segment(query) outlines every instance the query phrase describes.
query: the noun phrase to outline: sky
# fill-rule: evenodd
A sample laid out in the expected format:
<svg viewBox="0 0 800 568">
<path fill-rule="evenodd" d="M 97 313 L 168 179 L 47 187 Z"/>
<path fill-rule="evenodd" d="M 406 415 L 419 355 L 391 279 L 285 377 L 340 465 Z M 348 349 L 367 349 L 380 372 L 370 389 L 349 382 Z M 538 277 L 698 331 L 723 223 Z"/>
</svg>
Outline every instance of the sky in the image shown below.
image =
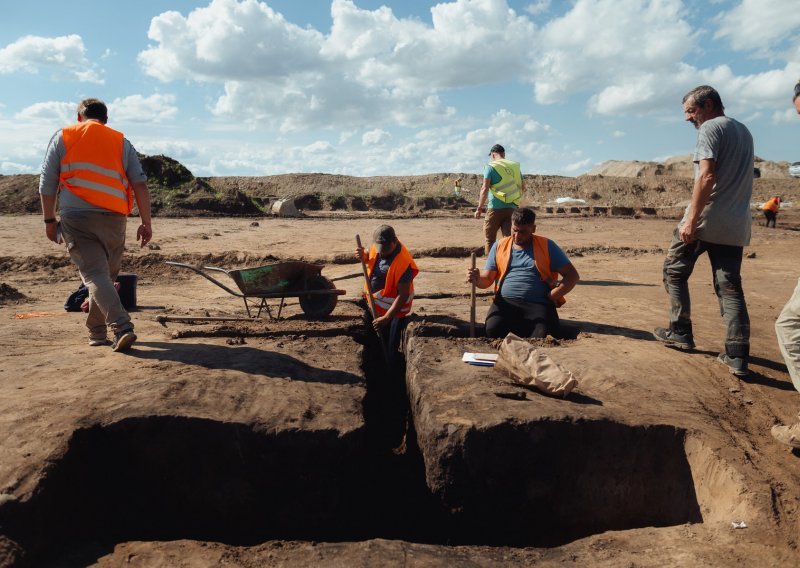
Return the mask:
<svg viewBox="0 0 800 568">
<path fill-rule="evenodd" d="M 138 0 L 134 2 L 29 0 L 3 3 L 0 30 L 0 174 L 38 173 L 48 142 L 55 131 L 75 121 L 76 105 L 82 98 L 97 97 L 109 104 L 109 126 L 123 132 L 141 154 L 165 154 L 185 164 L 195 176 L 256 175 L 315 172 L 361 176 L 412 175 L 440 172 L 481 173 L 490 147 L 499 142 L 527 174 L 578 175 L 607 160 L 659 160 L 692 152 L 697 132 L 683 118 L 681 97 L 696 85 L 710 84 L 720 92 L 727 114 L 747 124 L 754 136 L 756 155 L 767 160 L 800 161 L 800 122 L 791 103 L 792 89 L 800 76 L 800 2 L 796 0 L 456 0 L 437 2 L 414 0 Z"/>
</svg>

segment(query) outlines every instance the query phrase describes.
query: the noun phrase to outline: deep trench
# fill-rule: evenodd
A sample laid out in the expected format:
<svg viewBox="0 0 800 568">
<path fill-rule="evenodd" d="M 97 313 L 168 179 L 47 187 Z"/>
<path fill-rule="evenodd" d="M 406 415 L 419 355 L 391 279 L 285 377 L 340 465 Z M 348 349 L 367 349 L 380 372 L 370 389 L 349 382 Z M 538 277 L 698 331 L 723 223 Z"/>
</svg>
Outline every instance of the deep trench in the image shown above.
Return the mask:
<svg viewBox="0 0 800 568">
<path fill-rule="evenodd" d="M 381 538 L 433 544 L 553 546 L 607 530 L 702 522 L 690 471 L 683 448 L 684 432 L 667 426 L 633 427 L 611 422 L 542 422 L 530 427 L 508 425 L 468 436 L 461 451 L 443 464 L 453 483 L 436 496 L 427 487 L 423 460 L 409 412 L 404 367 L 394 374 L 387 373 L 377 341 L 370 335 L 356 338 L 365 344 L 363 366 L 368 386 L 364 404 L 365 430 L 343 438 L 333 431 L 256 431 L 250 426 L 195 418 L 158 416 L 142 417 L 76 430 L 63 457 L 52 464 L 33 497 L 26 503 L 9 503 L 0 512 L 0 531 L 22 545 L 28 564 L 57 560 L 63 566 L 84 565 L 113 550 L 119 542 L 188 539 L 252 546 L 268 540 L 353 541 Z"/>
</svg>

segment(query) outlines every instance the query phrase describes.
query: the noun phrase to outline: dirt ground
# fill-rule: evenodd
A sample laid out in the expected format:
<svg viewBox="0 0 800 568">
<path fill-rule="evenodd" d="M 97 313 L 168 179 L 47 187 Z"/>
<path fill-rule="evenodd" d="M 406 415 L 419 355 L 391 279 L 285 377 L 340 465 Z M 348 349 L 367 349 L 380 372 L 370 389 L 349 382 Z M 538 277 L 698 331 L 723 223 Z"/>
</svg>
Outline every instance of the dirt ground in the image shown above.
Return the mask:
<svg viewBox="0 0 800 568">
<path fill-rule="evenodd" d="M 333 432 L 332 443 L 344 443 L 359 431 L 364 393 L 360 308 L 355 304 L 361 284 L 359 277 L 334 282 L 347 293 L 324 323 L 305 320 L 296 299 L 288 299 L 279 322 L 264 319 L 258 323 L 157 323 L 156 316 L 245 316 L 242 301 L 190 271 L 166 267 L 165 259 L 230 268 L 258 265 L 269 259 L 298 259 L 326 263 L 322 273 L 330 279 L 360 274 L 360 266 L 349 261 L 356 233 L 367 243 L 375 226 L 387 218 L 328 212 L 299 219 L 205 218 L 155 219 L 153 245 L 143 250 L 134 244 L 136 221 L 129 222 L 127 254 L 122 270 L 138 274 L 138 309 L 132 313 L 139 341 L 129 355 L 87 345 L 83 314 L 63 312 L 62 303 L 80 283 L 64 249 L 46 240 L 39 216 L 5 216 L 0 219 L 0 513 L 0 566 L 24 559 L 11 526 L 76 443 L 73 432 L 140 417 L 177 415 L 212 421 L 255 424 L 262 430 Z M 800 395 L 793 388 L 775 341 L 774 320 L 797 284 L 800 249 L 797 245 L 800 213 L 784 213 L 776 230 L 755 223 L 742 271 L 752 328 L 752 376 L 740 380 L 728 374 L 714 359 L 723 346 L 723 327 L 706 257 L 700 260 L 691 281 L 696 352 L 664 351 L 648 366 L 654 344 L 646 339 L 654 327 L 667 324 L 667 299 L 661 283 L 661 266 L 675 220 L 543 215 L 537 220 L 538 230 L 566 249 L 582 278 L 561 312 L 562 320 L 604 339 L 582 345 L 574 371 L 659 381 L 660 389 L 610 389 L 605 393 L 628 419 L 641 407 L 659 407 L 661 421 L 680 421 L 692 404 L 704 408 L 703 419 L 727 435 L 709 442 L 729 463 L 747 465 L 738 470 L 737 493 L 706 496 L 728 503 L 741 517 L 708 517 L 698 523 L 604 531 L 556 546 L 489 546 L 484 542 L 449 542 L 429 536 L 416 541 L 401 529 L 332 537 L 321 530 L 304 539 L 289 531 L 286 537 L 237 542 L 187 537 L 178 529 L 152 537 L 63 546 L 68 552 L 50 565 L 149 566 L 348 566 L 523 565 L 670 566 L 749 564 L 783 566 L 800 564 L 800 455 L 775 442 L 768 432 L 773 424 L 794 422 L 800 409 Z M 461 325 L 469 321 L 469 288 L 463 277 L 470 250 L 482 247 L 481 222 L 453 212 L 431 217 L 388 220 L 419 263 L 414 310 L 420 320 Z M 476 310 L 481 323 L 492 298 L 480 293 Z M 769 519 L 758 518 L 759 507 L 736 506 L 749 501 L 765 504 Z M 681 389 L 697 389 L 669 396 L 672 381 Z M 730 524 L 742 520 L 749 528 L 733 529 Z M 609 330 L 626 330 L 616 342 Z M 691 381 L 676 380 L 690 368 Z M 297 376 L 314 376 L 298 384 Z"/>
</svg>

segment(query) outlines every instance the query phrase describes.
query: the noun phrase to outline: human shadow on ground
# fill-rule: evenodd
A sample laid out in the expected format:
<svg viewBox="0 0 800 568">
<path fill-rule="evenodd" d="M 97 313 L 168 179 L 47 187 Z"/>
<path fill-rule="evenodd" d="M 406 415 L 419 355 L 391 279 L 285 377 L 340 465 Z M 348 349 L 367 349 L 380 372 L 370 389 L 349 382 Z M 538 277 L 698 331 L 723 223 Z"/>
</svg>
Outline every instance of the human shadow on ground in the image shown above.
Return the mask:
<svg viewBox="0 0 800 568">
<path fill-rule="evenodd" d="M 605 335 L 617 335 L 639 340 L 650 341 L 655 341 L 652 332 L 643 330 L 607 324 L 577 320 L 561 320 L 562 335 L 569 336 L 574 334 L 576 337 L 579 332 L 600 334 Z"/>
<path fill-rule="evenodd" d="M 637 286 L 652 287 L 659 286 L 655 284 L 638 283 L 614 280 L 588 280 L 580 279 L 580 285 L 583 286 L 587 285 L 590 286 L 618 286 L 622 287 L 627 286 Z"/>
<path fill-rule="evenodd" d="M 144 360 L 170 361 L 209 369 L 238 371 L 249 374 L 273 378 L 285 378 L 296 381 L 343 385 L 363 383 L 365 378 L 345 371 L 323 369 L 311 366 L 296 358 L 283 353 L 244 346 L 227 346 L 199 343 L 138 342 L 134 349 L 127 352 L 128 356 Z"/>
<path fill-rule="evenodd" d="M 749 384 L 755 384 L 788 391 L 795 390 L 794 384 L 790 381 L 781 381 L 754 371 L 751 366 L 749 374 L 737 378 Z M 788 373 L 787 367 L 783 364 L 771 360 L 756 356 L 749 356 L 749 366 L 755 365 L 779 372 Z M 716 359 L 720 355 L 718 351 L 694 349 L 689 352 L 694 353 L 707 355 Z"/>
</svg>

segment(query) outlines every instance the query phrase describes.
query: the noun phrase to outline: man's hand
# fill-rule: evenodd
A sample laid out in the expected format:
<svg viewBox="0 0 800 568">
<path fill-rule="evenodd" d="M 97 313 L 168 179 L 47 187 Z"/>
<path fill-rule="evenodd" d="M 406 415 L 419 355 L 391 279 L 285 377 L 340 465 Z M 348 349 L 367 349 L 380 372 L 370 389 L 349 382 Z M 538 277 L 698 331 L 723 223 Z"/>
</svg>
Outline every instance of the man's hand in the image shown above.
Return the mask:
<svg viewBox="0 0 800 568">
<path fill-rule="evenodd" d="M 479 268 L 467 268 L 466 275 L 466 282 L 471 284 L 473 283 L 477 284 L 480 274 Z"/>
<path fill-rule="evenodd" d="M 687 219 L 685 223 L 681 227 L 679 233 L 679 237 L 682 242 L 689 244 L 696 240 L 697 221 L 692 219 Z"/>
<path fill-rule="evenodd" d="M 364 255 L 365 249 L 362 247 L 356 247 L 355 251 L 355 255 L 356 257 L 359 261 L 363 261 L 364 259 Z"/>
<path fill-rule="evenodd" d="M 45 224 L 45 230 L 47 238 L 52 242 L 57 243 L 56 237 L 57 235 L 57 223 L 53 222 L 54 223 L 49 223 Z"/>
<path fill-rule="evenodd" d="M 474 214 L 474 218 L 476 219 L 480 219 L 483 211 L 483 208 L 481 207 L 477 207 Z"/>
<path fill-rule="evenodd" d="M 143 247 L 151 241 L 152 237 L 152 229 L 150 225 L 140 224 L 137 230 L 137 241 L 140 240 L 141 241 L 140 246 Z"/>
<path fill-rule="evenodd" d="M 381 316 L 374 319 L 372 323 L 374 329 L 377 331 L 389 324 L 390 319 L 385 316 Z"/>
</svg>

